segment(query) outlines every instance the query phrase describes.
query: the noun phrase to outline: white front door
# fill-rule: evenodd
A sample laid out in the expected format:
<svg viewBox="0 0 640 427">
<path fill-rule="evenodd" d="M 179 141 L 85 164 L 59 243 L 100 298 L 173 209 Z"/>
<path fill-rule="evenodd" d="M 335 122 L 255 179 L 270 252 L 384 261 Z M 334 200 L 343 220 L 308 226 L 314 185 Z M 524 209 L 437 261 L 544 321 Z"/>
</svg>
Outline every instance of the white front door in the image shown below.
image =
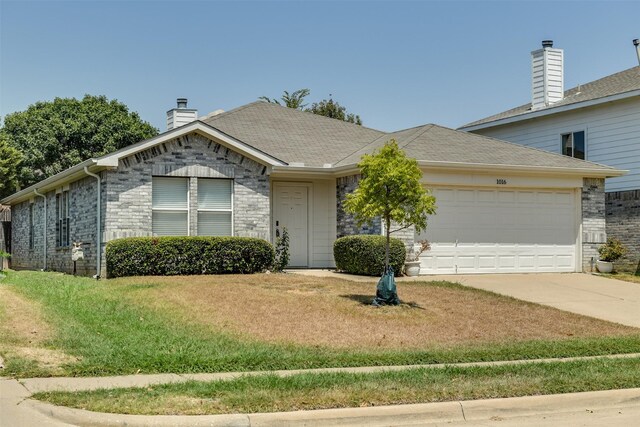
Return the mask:
<svg viewBox="0 0 640 427">
<path fill-rule="evenodd" d="M 290 258 L 289 267 L 308 267 L 309 264 L 308 259 L 308 188 L 306 185 L 299 185 L 280 183 L 274 183 L 274 214 L 273 218 L 274 232 L 273 236 L 281 235 L 283 228 L 286 227 L 289 237 L 290 242 L 289 247 Z"/>
</svg>

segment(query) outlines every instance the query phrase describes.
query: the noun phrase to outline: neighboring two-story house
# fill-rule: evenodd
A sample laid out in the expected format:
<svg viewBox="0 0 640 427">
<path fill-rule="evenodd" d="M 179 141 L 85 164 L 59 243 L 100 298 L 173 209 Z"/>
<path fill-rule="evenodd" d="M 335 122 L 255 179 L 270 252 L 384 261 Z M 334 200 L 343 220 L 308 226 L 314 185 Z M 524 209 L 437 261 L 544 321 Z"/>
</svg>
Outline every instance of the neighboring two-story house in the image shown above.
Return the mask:
<svg viewBox="0 0 640 427">
<path fill-rule="evenodd" d="M 640 271 L 640 65 L 564 91 L 563 51 L 553 47 L 552 41 L 544 41 L 541 49 L 532 52 L 532 102 L 462 126 L 462 130 L 601 164 L 628 171 L 625 175 L 607 179 L 605 184 L 606 198 L 606 231 L 608 235 L 619 238 L 629 249 L 627 257 L 616 264 L 619 270 Z M 603 236 L 584 236 L 596 243 L 603 241 Z"/>
</svg>

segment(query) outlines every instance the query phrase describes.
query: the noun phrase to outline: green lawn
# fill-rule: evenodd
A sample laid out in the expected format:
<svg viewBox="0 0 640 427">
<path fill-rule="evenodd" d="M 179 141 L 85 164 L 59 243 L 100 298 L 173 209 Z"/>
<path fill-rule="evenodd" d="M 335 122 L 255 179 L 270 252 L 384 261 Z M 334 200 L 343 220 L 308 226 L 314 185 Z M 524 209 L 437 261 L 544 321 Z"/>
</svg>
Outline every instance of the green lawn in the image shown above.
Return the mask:
<svg viewBox="0 0 640 427">
<path fill-rule="evenodd" d="M 6 359 L 4 374 L 24 377 L 53 375 L 84 376 L 172 372 L 181 373 L 264 370 L 306 368 L 436 363 L 540 358 L 640 352 L 640 334 L 632 330 L 613 336 L 519 341 L 515 339 L 494 343 L 457 344 L 453 345 L 425 343 L 423 348 L 407 350 L 399 349 L 335 348 L 313 345 L 272 343 L 229 331 L 224 325 L 214 325 L 191 322 L 169 311 L 146 305 L 144 289 L 152 285 L 133 281 L 114 286 L 111 281 L 74 277 L 61 274 L 22 271 L 9 273 L 0 283 L 0 287 L 36 304 L 46 326 L 51 329 L 42 339 L 38 348 L 27 351 L 33 340 L 28 336 L 20 341 L 7 330 L 0 331 L 0 351 Z M 38 361 L 45 356 L 60 360 L 55 370 Z M 0 323 L 10 324 L 12 319 L 5 307 L 0 307 Z M 399 314 L 407 317 L 407 312 L 375 312 L 387 317 Z M 219 309 L 213 304 L 212 312 Z M 185 280 L 176 276 L 175 281 Z"/>
<path fill-rule="evenodd" d="M 234 380 L 210 382 L 193 382 L 139 388 L 91 391 L 74 393 L 64 392 L 39 393 L 33 397 L 50 403 L 94 411 L 133 414 L 206 414 L 268 412 L 346 407 L 356 407 L 473 399 L 523 396 L 640 387 L 640 358 L 630 359 L 580 361 L 548 364 L 534 363 L 514 366 L 430 369 L 414 369 L 402 371 L 367 374 L 334 373 L 328 374 L 303 374 L 285 377 L 271 375 L 247 376 Z"/>
</svg>

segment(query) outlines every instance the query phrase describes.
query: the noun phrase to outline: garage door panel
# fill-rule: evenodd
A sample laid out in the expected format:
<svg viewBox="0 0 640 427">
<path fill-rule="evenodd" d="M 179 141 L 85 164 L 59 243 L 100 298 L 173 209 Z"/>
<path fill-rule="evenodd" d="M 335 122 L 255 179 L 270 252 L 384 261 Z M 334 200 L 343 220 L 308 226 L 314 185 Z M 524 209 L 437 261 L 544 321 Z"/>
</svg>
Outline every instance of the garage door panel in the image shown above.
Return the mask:
<svg viewBox="0 0 640 427">
<path fill-rule="evenodd" d="M 422 274 L 474 273 L 557 271 L 568 272 L 575 271 L 576 258 L 575 245 L 577 234 L 574 191 L 566 190 L 443 189 L 435 188 L 434 193 L 439 213 L 430 218 L 427 230 L 416 238 L 429 240 L 433 248 L 422 257 Z"/>
</svg>

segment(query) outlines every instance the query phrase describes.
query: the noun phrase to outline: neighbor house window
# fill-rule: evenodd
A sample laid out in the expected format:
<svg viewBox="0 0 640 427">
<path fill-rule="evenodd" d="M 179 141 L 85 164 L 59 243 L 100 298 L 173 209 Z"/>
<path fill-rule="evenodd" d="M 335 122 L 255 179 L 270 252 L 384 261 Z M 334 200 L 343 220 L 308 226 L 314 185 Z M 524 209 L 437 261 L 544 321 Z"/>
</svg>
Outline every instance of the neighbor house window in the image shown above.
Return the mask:
<svg viewBox="0 0 640 427">
<path fill-rule="evenodd" d="M 152 233 L 156 236 L 184 236 L 188 235 L 189 189 L 189 178 L 161 177 L 153 177 L 152 184 Z"/>
<path fill-rule="evenodd" d="M 34 204 L 30 202 L 29 207 L 29 249 L 34 249 Z"/>
<path fill-rule="evenodd" d="M 562 154 L 572 157 L 584 160 L 586 158 L 585 153 L 585 131 L 579 131 L 577 132 L 568 133 L 562 135 Z"/>
<path fill-rule="evenodd" d="M 69 246 L 70 235 L 69 224 L 69 191 L 63 191 L 63 192 L 56 194 L 57 219 L 56 230 L 57 231 L 56 242 L 58 247 L 64 247 Z"/>
<path fill-rule="evenodd" d="M 198 223 L 198 235 L 203 236 L 230 236 L 233 234 L 232 227 L 232 202 L 233 184 L 232 180 L 226 179 L 212 179 L 198 178 Z"/>
</svg>

